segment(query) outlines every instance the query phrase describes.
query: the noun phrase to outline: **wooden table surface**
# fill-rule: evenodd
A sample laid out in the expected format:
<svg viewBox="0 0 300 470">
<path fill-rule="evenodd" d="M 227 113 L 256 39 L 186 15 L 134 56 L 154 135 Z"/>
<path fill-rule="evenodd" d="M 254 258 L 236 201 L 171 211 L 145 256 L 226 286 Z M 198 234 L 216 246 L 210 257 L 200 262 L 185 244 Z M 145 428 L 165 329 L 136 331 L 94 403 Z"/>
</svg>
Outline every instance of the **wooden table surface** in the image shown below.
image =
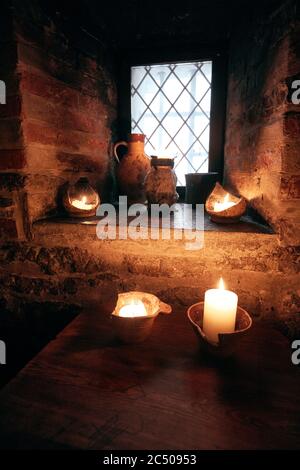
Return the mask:
<svg viewBox="0 0 300 470">
<path fill-rule="evenodd" d="M 237 358 L 224 363 L 217 363 L 199 353 L 197 341 L 183 311 L 159 316 L 155 323 L 151 337 L 141 345 L 121 345 L 113 338 L 108 317 L 103 311 L 82 313 L 38 354 L 0 393 L 0 448 L 34 448 L 137 449 L 213 449 L 300 448 L 300 368 L 292 365 L 290 342 L 278 332 L 263 324 L 255 324 L 247 337 Z"/>
</svg>

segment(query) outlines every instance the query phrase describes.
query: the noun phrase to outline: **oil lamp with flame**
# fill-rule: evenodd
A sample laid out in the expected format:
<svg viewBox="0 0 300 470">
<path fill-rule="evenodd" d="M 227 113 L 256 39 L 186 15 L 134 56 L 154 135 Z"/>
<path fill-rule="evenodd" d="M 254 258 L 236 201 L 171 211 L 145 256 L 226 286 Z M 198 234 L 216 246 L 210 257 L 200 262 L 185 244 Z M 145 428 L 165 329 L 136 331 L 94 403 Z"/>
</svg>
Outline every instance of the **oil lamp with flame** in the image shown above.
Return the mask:
<svg viewBox="0 0 300 470">
<path fill-rule="evenodd" d="M 63 199 L 63 203 L 65 208 L 69 215 L 76 217 L 84 217 L 95 216 L 97 208 L 100 203 L 100 199 L 98 194 L 94 188 L 90 184 L 87 177 L 82 177 L 74 184 L 69 186 L 66 191 Z"/>
<path fill-rule="evenodd" d="M 119 294 L 116 306 L 111 316 L 112 324 L 115 335 L 121 340 L 126 343 L 137 343 L 145 340 L 150 335 L 154 321 L 160 312 L 167 314 L 171 313 L 172 309 L 169 305 L 161 301 L 155 296 L 151 294 L 142 292 L 133 291 Z"/>
<path fill-rule="evenodd" d="M 232 223 L 237 222 L 240 218 L 245 212 L 247 207 L 246 200 L 242 197 L 237 197 L 233 195 L 228 192 L 217 182 L 212 192 L 208 198 L 205 205 L 206 212 L 208 213 L 212 221 L 218 223 Z"/>
</svg>

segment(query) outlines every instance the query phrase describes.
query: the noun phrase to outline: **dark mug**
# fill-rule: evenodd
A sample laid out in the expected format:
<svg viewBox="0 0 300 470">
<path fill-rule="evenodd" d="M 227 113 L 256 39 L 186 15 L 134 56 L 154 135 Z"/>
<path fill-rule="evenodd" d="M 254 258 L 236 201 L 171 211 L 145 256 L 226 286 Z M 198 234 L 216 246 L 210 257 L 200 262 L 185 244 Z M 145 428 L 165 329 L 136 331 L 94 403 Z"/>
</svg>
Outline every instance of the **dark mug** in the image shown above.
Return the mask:
<svg viewBox="0 0 300 470">
<path fill-rule="evenodd" d="M 191 173 L 185 175 L 186 183 L 185 203 L 192 204 L 205 204 L 207 198 L 213 189 L 218 179 L 218 172 L 209 172 L 207 173 Z"/>
</svg>

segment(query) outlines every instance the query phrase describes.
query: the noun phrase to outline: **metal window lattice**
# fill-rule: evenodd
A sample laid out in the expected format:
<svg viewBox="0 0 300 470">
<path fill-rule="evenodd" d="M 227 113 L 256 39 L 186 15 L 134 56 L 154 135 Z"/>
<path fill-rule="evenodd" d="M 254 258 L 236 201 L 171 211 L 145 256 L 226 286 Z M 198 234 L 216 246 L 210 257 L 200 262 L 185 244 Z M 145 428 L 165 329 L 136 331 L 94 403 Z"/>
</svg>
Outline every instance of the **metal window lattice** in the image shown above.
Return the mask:
<svg viewBox="0 0 300 470">
<path fill-rule="evenodd" d="M 145 151 L 149 155 L 171 156 L 175 158 L 175 169 L 178 180 L 178 185 L 185 185 L 185 173 L 208 172 L 211 87 L 212 62 L 201 62 L 138 66 L 131 68 L 131 128 L 133 133 L 142 133 L 146 135 Z"/>
</svg>

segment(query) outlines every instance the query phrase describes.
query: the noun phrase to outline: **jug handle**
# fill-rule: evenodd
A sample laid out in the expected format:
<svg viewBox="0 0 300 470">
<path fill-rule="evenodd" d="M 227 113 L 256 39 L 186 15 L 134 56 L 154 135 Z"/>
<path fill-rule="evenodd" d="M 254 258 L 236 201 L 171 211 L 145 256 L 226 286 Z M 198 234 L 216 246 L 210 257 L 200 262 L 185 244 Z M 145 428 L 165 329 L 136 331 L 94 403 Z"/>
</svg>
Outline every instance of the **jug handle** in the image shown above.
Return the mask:
<svg viewBox="0 0 300 470">
<path fill-rule="evenodd" d="M 128 147 L 128 143 L 125 141 L 119 141 L 121 142 L 117 142 L 114 146 L 114 155 L 118 163 L 120 163 L 120 160 L 117 153 L 117 149 L 122 145 Z"/>
</svg>

